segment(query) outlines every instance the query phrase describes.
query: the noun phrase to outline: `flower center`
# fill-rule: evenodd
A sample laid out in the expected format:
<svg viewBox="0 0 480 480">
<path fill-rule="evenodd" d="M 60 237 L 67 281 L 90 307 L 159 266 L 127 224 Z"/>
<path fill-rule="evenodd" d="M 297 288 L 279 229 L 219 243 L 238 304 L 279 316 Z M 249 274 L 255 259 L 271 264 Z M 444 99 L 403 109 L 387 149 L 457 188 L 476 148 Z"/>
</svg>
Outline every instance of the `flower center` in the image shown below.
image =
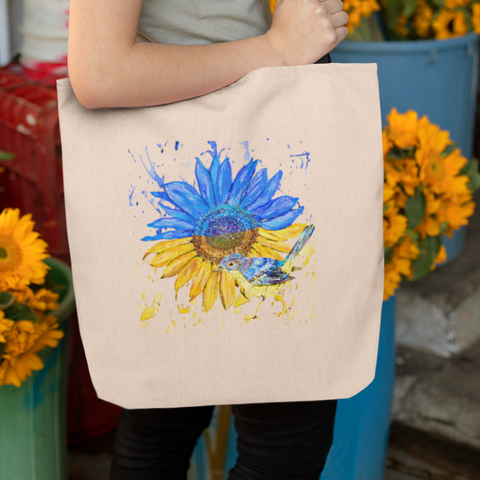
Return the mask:
<svg viewBox="0 0 480 480">
<path fill-rule="evenodd" d="M 220 263 L 224 257 L 233 253 L 238 253 L 247 255 L 256 239 L 258 223 L 254 216 L 241 207 L 230 205 L 223 205 L 210 210 L 200 218 L 195 228 L 193 239 L 193 243 L 198 254 L 203 258 L 216 264 Z"/>
<path fill-rule="evenodd" d="M 438 153 L 431 153 L 429 157 L 428 162 L 426 169 L 426 180 L 433 182 L 440 182 L 444 179 L 445 173 L 445 169 L 443 160 Z"/>
<path fill-rule="evenodd" d="M 4 272 L 11 271 L 15 270 L 21 263 L 22 257 L 21 251 L 19 247 L 12 237 L 7 235 L 0 235 L 0 272 Z"/>
</svg>

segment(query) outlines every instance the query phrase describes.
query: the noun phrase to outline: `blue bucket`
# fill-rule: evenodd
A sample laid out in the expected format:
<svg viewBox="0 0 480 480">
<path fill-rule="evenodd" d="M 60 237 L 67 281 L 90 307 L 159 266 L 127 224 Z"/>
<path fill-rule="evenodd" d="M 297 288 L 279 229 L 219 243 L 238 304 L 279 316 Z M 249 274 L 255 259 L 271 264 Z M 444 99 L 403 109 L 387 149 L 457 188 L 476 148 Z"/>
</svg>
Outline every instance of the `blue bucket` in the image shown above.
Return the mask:
<svg viewBox="0 0 480 480">
<path fill-rule="evenodd" d="M 473 152 L 475 115 L 478 79 L 478 49 L 479 35 L 474 32 L 465 35 L 442 40 L 386 41 L 343 41 L 330 52 L 333 63 L 376 63 L 378 67 L 378 75 L 382 121 L 383 126 L 387 124 L 387 115 L 394 106 L 401 114 L 410 109 L 417 111 L 420 118 L 425 114 L 431 122 L 450 132 L 450 138 L 458 143 L 463 155 L 470 160 Z M 456 231 L 451 239 L 446 238 L 444 242 L 447 250 L 448 262 L 459 255 L 465 243 L 466 227 Z"/>
</svg>

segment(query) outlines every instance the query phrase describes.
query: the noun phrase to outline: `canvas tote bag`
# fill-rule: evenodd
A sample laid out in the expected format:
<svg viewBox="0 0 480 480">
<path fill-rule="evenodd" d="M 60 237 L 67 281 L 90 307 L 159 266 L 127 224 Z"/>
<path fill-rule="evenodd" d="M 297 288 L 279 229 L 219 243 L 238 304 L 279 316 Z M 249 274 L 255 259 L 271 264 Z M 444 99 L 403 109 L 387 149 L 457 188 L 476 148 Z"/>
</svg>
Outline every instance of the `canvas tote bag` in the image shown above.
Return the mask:
<svg viewBox="0 0 480 480">
<path fill-rule="evenodd" d="M 376 366 L 384 282 L 383 223 L 383 157 L 377 64 L 325 64 L 258 68 L 226 87 L 202 96 L 170 104 L 137 108 L 84 108 L 76 98 L 68 77 L 57 81 L 68 235 L 80 331 L 93 384 L 99 398 L 127 408 L 149 408 L 336 399 L 354 396 L 373 380 Z"/>
</svg>

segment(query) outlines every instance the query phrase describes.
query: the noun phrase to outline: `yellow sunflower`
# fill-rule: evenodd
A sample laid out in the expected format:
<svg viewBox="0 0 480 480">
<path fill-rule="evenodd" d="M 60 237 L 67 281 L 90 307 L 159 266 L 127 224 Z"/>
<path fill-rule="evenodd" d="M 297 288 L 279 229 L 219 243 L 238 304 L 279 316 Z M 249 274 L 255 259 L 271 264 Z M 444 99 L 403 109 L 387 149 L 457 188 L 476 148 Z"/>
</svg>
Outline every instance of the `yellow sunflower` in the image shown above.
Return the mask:
<svg viewBox="0 0 480 480">
<path fill-rule="evenodd" d="M 409 32 L 407 28 L 406 27 L 407 22 L 408 24 L 408 19 L 404 14 L 400 13 L 397 19 L 397 25 L 395 26 L 395 30 L 399 33 L 404 36 L 408 36 Z"/>
<path fill-rule="evenodd" d="M 1 343 L 5 343 L 7 341 L 4 335 L 7 332 L 11 331 L 12 328 L 15 322 L 12 320 L 5 318 L 5 314 L 1 309 L 0 311 L 0 341 Z"/>
<path fill-rule="evenodd" d="M 404 234 L 407 227 L 408 220 L 406 216 L 398 213 L 399 209 L 395 204 L 394 201 L 390 201 L 385 205 L 389 207 L 384 213 L 383 225 L 384 231 L 384 245 L 388 247 L 394 246 Z"/>
<path fill-rule="evenodd" d="M 425 0 L 419 0 L 417 8 L 412 23 L 413 27 L 418 35 L 423 38 L 429 37 L 433 15 L 433 11 L 432 9 Z"/>
<path fill-rule="evenodd" d="M 468 31 L 468 27 L 465 20 L 465 15 L 463 11 L 456 11 L 444 9 L 441 9 L 438 15 L 432 23 L 432 27 L 435 33 L 435 39 L 443 39 L 466 34 Z"/>
<path fill-rule="evenodd" d="M 0 366 L 0 385 L 14 385 L 19 387 L 26 378 L 32 374 L 32 370 L 41 370 L 44 365 L 37 352 L 48 346 L 55 347 L 58 345 L 60 339 L 64 337 L 64 332 L 56 329 L 59 325 L 54 315 L 44 316 L 40 314 L 41 321 L 35 324 L 31 321 L 27 320 L 16 321 L 10 331 L 5 334 L 6 345 Z"/>
<path fill-rule="evenodd" d="M 424 195 L 426 204 L 425 207 L 425 215 L 423 221 L 417 226 L 417 230 L 420 234 L 422 239 L 427 236 L 438 236 L 440 233 L 440 224 L 442 223 L 437 215 L 441 206 L 442 202 L 441 198 L 437 198 L 435 194 L 429 190 L 425 190 Z"/>
<path fill-rule="evenodd" d="M 400 244 L 394 248 L 389 262 L 385 266 L 384 300 L 386 300 L 392 295 L 398 287 L 403 277 L 410 279 L 413 275 L 412 262 L 418 258 L 419 253 L 419 249 L 411 239 L 410 236 L 406 236 Z"/>
<path fill-rule="evenodd" d="M 394 106 L 391 111 L 387 116 L 389 124 L 387 131 L 388 133 L 388 138 L 392 141 L 394 145 L 400 149 L 407 147 L 412 147 L 416 145 L 417 139 L 418 116 L 416 111 L 409 110 L 404 114 L 400 114 Z"/>
<path fill-rule="evenodd" d="M 20 217 L 19 209 L 12 209 L 6 208 L 0 215 L 0 289 L 21 289 L 32 283 L 39 284 L 43 283 L 48 267 L 42 260 L 50 256 L 46 253 L 47 243 L 39 238 L 39 234 L 33 230 L 34 223 L 30 214 Z"/>
<path fill-rule="evenodd" d="M 476 33 L 480 34 L 480 3 L 475 3 L 471 5 L 472 13 L 472 20 L 473 28 Z"/>
</svg>

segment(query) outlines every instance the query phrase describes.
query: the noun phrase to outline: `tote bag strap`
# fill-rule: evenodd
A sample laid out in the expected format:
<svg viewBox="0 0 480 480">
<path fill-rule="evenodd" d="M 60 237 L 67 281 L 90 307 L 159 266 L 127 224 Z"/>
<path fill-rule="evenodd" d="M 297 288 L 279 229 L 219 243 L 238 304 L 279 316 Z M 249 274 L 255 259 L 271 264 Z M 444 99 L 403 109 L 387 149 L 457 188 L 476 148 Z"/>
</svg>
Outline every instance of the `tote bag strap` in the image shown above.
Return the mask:
<svg viewBox="0 0 480 480">
<path fill-rule="evenodd" d="M 138 34 L 143 37 L 149 41 L 153 43 L 157 43 L 149 37 L 142 33 L 138 30 L 137 29 L 137 34 Z"/>
</svg>

